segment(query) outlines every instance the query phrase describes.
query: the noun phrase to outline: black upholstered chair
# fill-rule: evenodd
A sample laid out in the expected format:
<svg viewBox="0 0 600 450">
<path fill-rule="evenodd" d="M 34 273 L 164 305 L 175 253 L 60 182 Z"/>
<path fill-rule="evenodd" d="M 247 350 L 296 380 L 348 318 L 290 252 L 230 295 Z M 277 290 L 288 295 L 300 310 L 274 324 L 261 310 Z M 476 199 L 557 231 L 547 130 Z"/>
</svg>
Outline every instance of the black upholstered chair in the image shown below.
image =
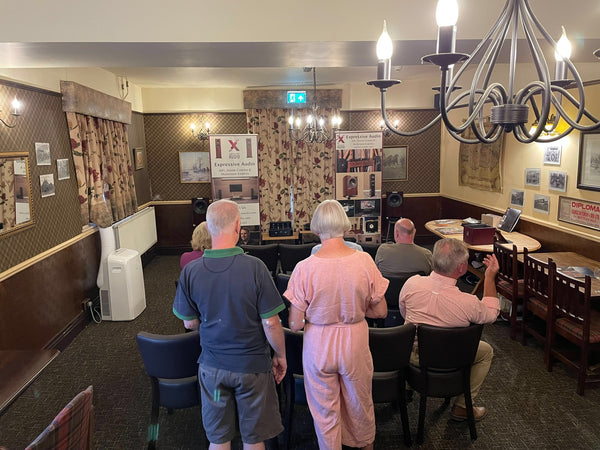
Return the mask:
<svg viewBox="0 0 600 450">
<path fill-rule="evenodd" d="M 291 273 L 298 262 L 308 258 L 311 254 L 312 249 L 316 244 L 311 243 L 309 244 L 279 244 L 279 256 L 281 267 L 281 271 L 284 273 Z"/>
<path fill-rule="evenodd" d="M 302 360 L 303 340 L 303 332 L 295 332 L 287 328 L 284 328 L 287 364 L 287 371 L 282 383 L 284 394 L 284 406 L 283 423 L 284 427 L 283 440 L 284 448 L 288 449 L 292 429 L 293 419 L 294 404 L 297 403 L 306 405 L 306 399 L 305 395 L 302 391 L 304 388 L 304 380 Z"/>
<path fill-rule="evenodd" d="M 364 251 L 370 254 L 373 260 L 375 260 L 375 257 L 380 244 L 366 243 L 362 243 L 360 244 Z"/>
<path fill-rule="evenodd" d="M 373 360 L 374 372 L 372 383 L 372 394 L 374 403 L 391 403 L 399 405 L 403 429 L 404 444 L 409 447 L 412 443 L 409 425 L 406 400 L 406 371 L 408 367 L 416 330 L 414 324 L 406 324 L 398 327 L 382 328 L 369 328 L 369 344 Z"/>
<path fill-rule="evenodd" d="M 198 384 L 198 358 L 201 352 L 200 341 L 198 330 L 192 332 L 174 335 L 161 335 L 144 332 L 138 333 L 136 339 L 146 370 L 151 379 L 152 391 L 151 426 L 150 427 L 148 449 L 155 449 L 158 437 L 158 419 L 160 406 L 166 407 L 170 415 L 173 410 L 195 406 L 200 404 L 200 394 Z"/>
<path fill-rule="evenodd" d="M 244 252 L 250 255 L 258 258 L 264 262 L 268 269 L 271 273 L 274 278 L 276 276 L 279 254 L 279 244 L 275 243 L 276 244 L 256 245 L 240 245 Z"/>
<path fill-rule="evenodd" d="M 415 275 L 425 275 L 425 272 L 416 272 L 410 273 L 400 274 L 396 276 L 385 276 L 385 278 L 389 280 L 389 284 L 385 294 L 386 301 L 388 306 L 388 315 L 382 319 L 369 319 L 370 324 L 373 324 L 380 328 L 387 327 L 394 327 L 404 324 L 404 319 L 400 313 L 399 306 L 399 294 L 406 281 L 411 277 Z"/>
<path fill-rule="evenodd" d="M 280 312 L 279 314 L 283 327 L 289 328 L 289 313 L 290 303 L 283 295 L 287 288 L 288 283 L 290 278 L 290 274 L 278 273 L 276 279 L 276 285 L 279 292 L 282 297 L 284 304 L 285 302 L 286 309 Z"/>
<path fill-rule="evenodd" d="M 423 444 L 427 397 L 445 398 L 446 406 L 452 397 L 464 394 L 471 440 L 477 439 L 477 435 L 471 395 L 470 373 L 472 364 L 475 357 L 484 325 L 472 325 L 468 327 L 450 328 L 437 327 L 426 325 L 419 325 L 417 331 L 419 354 L 419 367 L 410 364 L 408 372 L 408 381 L 410 386 L 420 394 L 419 419 L 417 437 L 417 444 Z"/>
</svg>

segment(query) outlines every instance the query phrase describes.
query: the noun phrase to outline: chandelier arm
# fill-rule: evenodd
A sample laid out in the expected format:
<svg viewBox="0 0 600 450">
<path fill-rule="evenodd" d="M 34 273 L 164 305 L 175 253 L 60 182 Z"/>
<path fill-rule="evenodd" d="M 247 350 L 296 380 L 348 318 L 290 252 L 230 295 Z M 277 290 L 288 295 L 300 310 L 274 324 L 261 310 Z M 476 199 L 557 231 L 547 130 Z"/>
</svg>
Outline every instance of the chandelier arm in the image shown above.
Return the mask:
<svg viewBox="0 0 600 450">
<path fill-rule="evenodd" d="M 402 131 L 393 126 L 389 120 L 386 112 L 385 89 L 381 89 L 381 107 L 382 117 L 386 126 L 389 130 L 395 134 L 406 137 L 416 136 L 428 130 L 436 123 L 440 120 L 441 116 L 440 114 L 436 116 L 433 120 L 420 129 L 413 131 Z"/>
<path fill-rule="evenodd" d="M 0 122 L 8 128 L 12 129 L 12 128 L 16 127 L 17 123 L 16 118 L 15 121 L 13 124 L 9 124 L 8 122 L 1 118 L 0 117 Z M 18 118 L 19 116 L 19 114 L 11 114 L 15 117 Z"/>
</svg>

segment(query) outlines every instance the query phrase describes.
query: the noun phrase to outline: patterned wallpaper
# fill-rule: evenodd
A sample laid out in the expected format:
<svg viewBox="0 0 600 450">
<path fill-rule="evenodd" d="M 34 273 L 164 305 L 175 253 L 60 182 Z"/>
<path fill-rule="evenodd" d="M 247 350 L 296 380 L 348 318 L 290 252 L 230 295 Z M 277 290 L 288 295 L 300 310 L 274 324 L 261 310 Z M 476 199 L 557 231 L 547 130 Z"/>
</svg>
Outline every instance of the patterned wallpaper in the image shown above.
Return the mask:
<svg viewBox="0 0 600 450">
<path fill-rule="evenodd" d="M 138 205 L 143 205 L 151 201 L 151 193 L 148 173 L 148 169 L 146 149 L 146 142 L 144 134 L 144 118 L 142 113 L 132 112 L 132 123 L 128 127 L 128 137 L 130 149 L 132 153 L 131 160 L 135 162 L 135 149 L 141 148 L 144 156 L 144 165 L 141 169 L 134 165 L 134 176 Z"/>
<path fill-rule="evenodd" d="M 15 96 L 22 102 L 22 114 L 16 127 L 12 129 L 0 125 L 0 154 L 10 152 L 28 152 L 31 184 L 31 196 L 33 208 L 34 226 L 25 230 L 6 235 L 0 234 L 0 272 L 72 238 L 81 232 L 81 218 L 77 193 L 77 184 L 73 165 L 70 157 L 71 153 L 66 117 L 62 110 L 62 102 L 60 94 L 45 91 L 0 80 L 0 117 L 5 117 L 6 111 L 10 111 L 10 103 Z M 51 166 L 37 166 L 35 156 L 35 142 L 49 143 L 51 155 Z M 40 187 L 40 178 L 41 174 L 54 174 L 55 196 L 41 198 Z M 69 159 L 70 179 L 57 180 L 56 159 Z"/>
</svg>

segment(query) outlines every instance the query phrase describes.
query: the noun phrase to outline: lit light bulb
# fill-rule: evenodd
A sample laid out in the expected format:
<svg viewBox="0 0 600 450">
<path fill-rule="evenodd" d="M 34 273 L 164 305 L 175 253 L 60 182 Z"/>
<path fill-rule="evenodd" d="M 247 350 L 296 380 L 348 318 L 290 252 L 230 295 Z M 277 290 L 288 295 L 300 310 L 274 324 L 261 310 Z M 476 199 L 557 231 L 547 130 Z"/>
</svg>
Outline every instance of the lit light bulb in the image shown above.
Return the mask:
<svg viewBox="0 0 600 450">
<path fill-rule="evenodd" d="M 207 121 L 205 124 L 206 132 L 208 134 L 210 129 L 210 125 Z"/>
<path fill-rule="evenodd" d="M 393 52 L 393 44 L 390 36 L 387 31 L 386 21 L 384 20 L 383 26 L 383 30 L 377 42 L 376 50 L 377 54 L 378 60 L 382 61 L 391 59 Z"/>
<path fill-rule="evenodd" d="M 12 103 L 13 111 L 13 115 L 19 115 L 19 110 L 21 106 L 21 102 L 15 97 Z"/>
<path fill-rule="evenodd" d="M 193 122 L 190 126 L 192 133 L 192 135 L 195 131 L 196 126 Z"/>
<path fill-rule="evenodd" d="M 568 59 L 571 57 L 572 47 L 570 42 L 566 35 L 566 32 L 564 26 L 562 28 L 562 33 L 561 37 L 558 41 L 556 46 L 555 57 L 556 61 L 561 61 L 564 59 Z"/>
<path fill-rule="evenodd" d="M 456 25 L 458 17 L 458 5 L 456 0 L 439 0 L 436 9 L 436 20 L 438 27 L 448 26 L 452 26 Z"/>
</svg>

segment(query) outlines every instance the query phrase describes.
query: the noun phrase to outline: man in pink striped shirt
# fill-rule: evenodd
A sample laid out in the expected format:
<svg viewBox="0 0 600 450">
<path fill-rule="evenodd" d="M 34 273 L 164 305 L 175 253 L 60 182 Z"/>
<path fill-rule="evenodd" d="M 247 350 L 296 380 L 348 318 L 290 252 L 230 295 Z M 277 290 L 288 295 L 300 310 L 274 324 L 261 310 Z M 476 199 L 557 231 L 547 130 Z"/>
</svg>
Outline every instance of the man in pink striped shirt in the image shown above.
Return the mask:
<svg viewBox="0 0 600 450">
<path fill-rule="evenodd" d="M 424 324 L 442 327 L 465 327 L 473 323 L 482 324 L 495 322 L 500 308 L 495 285 L 495 278 L 499 268 L 497 258 L 492 254 L 485 257 L 484 263 L 486 267 L 483 297 L 481 301 L 474 295 L 460 291 L 456 285 L 456 280 L 467 272 L 469 254 L 465 244 L 461 240 L 445 238 L 436 242 L 433 252 L 433 272 L 428 276 L 413 276 L 406 282 L 399 295 L 399 309 L 407 323 Z M 493 348 L 484 341 L 480 341 L 471 372 L 471 396 L 475 398 L 490 368 L 493 355 Z M 464 396 L 460 395 L 456 400 L 450 413 L 454 419 L 463 420 L 467 418 Z M 487 412 L 485 407 L 474 407 L 475 420 L 481 420 Z M 410 362 L 418 366 L 418 349 L 415 345 Z"/>
</svg>

